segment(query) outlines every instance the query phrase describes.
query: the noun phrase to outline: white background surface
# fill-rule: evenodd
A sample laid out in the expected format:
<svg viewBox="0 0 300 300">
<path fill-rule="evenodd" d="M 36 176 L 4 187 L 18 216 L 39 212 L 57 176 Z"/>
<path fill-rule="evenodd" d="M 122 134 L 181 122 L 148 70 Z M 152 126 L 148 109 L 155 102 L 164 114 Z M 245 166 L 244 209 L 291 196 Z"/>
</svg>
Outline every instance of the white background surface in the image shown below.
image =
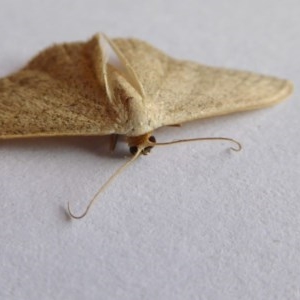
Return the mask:
<svg viewBox="0 0 300 300">
<path fill-rule="evenodd" d="M 0 247 L 0 299 L 300 299 L 300 181 L 299 94 L 297 90 L 289 100 L 272 108 L 191 123 L 179 128 L 158 129 L 156 136 L 159 141 L 202 136 L 229 136 L 237 139 L 244 145 L 241 153 L 230 152 L 226 143 L 210 143 L 190 144 L 154 149 L 149 156 L 141 158 L 117 180 L 101 197 L 89 215 L 81 221 L 70 221 L 65 212 L 66 202 L 70 200 L 77 212 L 81 212 L 90 198 L 111 173 L 125 161 L 126 145 L 121 142 L 113 156 L 108 151 L 108 137 L 80 137 L 6 141 L 0 141 Z M 174 56 L 213 65 L 245 69 L 291 79 L 298 88 L 300 81 L 300 21 L 300 5 L 298 0 L 206 1 L 74 1 L 2 0 L 0 14 L 0 75 L 4 76 L 20 68 L 38 51 L 55 42 L 85 40 L 99 30 L 113 37 L 135 36 L 148 41 Z"/>
</svg>

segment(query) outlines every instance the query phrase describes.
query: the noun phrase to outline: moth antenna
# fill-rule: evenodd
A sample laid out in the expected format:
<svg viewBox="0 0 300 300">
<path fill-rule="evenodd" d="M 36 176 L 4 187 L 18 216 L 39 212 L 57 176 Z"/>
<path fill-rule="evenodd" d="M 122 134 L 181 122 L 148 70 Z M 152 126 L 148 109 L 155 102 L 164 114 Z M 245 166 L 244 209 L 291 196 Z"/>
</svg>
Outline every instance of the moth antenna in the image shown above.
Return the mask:
<svg viewBox="0 0 300 300">
<path fill-rule="evenodd" d="M 180 143 L 190 142 L 203 141 L 228 141 L 234 143 L 236 147 L 230 147 L 230 149 L 237 152 L 241 150 L 242 149 L 242 145 L 237 141 L 233 139 L 229 138 L 221 137 L 205 137 L 203 138 L 195 138 L 178 140 L 167 142 L 155 143 L 155 146 L 162 146 Z"/>
<path fill-rule="evenodd" d="M 111 175 L 109 179 L 105 182 L 93 197 L 90 201 L 84 212 L 80 215 L 76 215 L 72 213 L 70 206 L 70 202 L 68 202 L 68 212 L 71 217 L 75 219 L 80 219 L 86 216 L 99 194 L 103 192 L 116 177 L 122 172 L 131 164 L 141 155 L 143 149 L 139 149 L 135 155 L 125 163 Z"/>
</svg>

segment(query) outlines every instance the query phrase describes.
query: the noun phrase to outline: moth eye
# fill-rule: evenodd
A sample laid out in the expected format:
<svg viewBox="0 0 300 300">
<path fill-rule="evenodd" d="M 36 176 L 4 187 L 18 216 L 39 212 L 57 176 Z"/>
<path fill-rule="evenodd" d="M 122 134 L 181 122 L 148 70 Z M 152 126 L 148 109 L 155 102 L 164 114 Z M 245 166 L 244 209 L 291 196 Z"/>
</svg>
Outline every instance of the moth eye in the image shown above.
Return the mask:
<svg viewBox="0 0 300 300">
<path fill-rule="evenodd" d="M 136 146 L 131 146 L 129 149 L 130 153 L 133 155 L 135 155 L 137 153 L 138 149 L 138 147 Z"/>
<path fill-rule="evenodd" d="M 148 140 L 151 142 L 155 143 L 156 141 L 155 137 L 154 136 L 150 136 Z"/>
</svg>

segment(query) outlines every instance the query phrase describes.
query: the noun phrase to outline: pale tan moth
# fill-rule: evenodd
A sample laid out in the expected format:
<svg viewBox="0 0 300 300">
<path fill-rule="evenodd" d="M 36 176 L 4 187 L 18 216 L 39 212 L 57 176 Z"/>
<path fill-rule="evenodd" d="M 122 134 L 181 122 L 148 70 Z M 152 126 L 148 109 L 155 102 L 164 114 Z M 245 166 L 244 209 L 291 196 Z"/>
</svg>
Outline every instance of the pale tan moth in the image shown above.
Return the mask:
<svg viewBox="0 0 300 300">
<path fill-rule="evenodd" d="M 236 112 L 261 108 L 274 104 L 284 99 L 291 93 L 293 88 L 291 82 L 273 77 L 247 72 L 207 66 L 192 62 L 174 59 L 145 42 L 135 39 L 110 39 L 99 33 L 86 42 L 67 43 L 51 46 L 40 53 L 19 71 L 0 80 L 0 139 L 53 136 L 90 135 L 124 135 L 134 156 L 119 169 L 101 188 L 92 199 L 85 212 L 79 216 L 72 214 L 68 205 L 70 215 L 74 218 L 80 218 L 86 215 L 91 205 L 99 194 L 117 174 L 142 154 L 147 154 L 153 146 L 186 141 L 205 140 L 228 140 L 238 145 L 232 150 L 240 150 L 240 145 L 237 141 L 227 138 L 204 138 L 184 140 L 158 144 L 151 133 L 157 128 L 168 125 L 181 124 L 188 121 Z M 115 62 L 111 57 L 115 55 Z"/>
</svg>

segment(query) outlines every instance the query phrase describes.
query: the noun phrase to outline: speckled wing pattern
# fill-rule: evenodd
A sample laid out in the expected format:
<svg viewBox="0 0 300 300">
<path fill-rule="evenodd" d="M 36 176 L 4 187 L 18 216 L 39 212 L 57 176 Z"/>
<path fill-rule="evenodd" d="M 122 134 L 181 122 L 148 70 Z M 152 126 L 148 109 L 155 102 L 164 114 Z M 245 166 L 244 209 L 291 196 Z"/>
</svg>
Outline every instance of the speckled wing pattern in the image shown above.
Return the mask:
<svg viewBox="0 0 300 300">
<path fill-rule="evenodd" d="M 29 62 L 27 66 L 18 72 L 0 80 L 0 138 L 30 137 L 39 136 L 82 135 L 103 135 L 121 131 L 123 121 L 119 117 L 108 101 L 101 76 L 101 59 L 102 55 L 97 35 L 85 43 L 72 43 L 55 45 L 43 51 Z"/>
<path fill-rule="evenodd" d="M 129 124 L 140 124 L 135 132 L 142 134 L 165 125 L 181 123 L 197 119 L 240 111 L 259 108 L 273 104 L 287 97 L 292 92 L 292 85 L 289 81 L 247 72 L 205 66 L 195 63 L 173 59 L 147 43 L 134 39 L 115 39 L 110 42 L 120 57 L 132 78 L 127 78 L 111 66 L 106 68 L 97 34 L 86 43 L 72 43 L 56 45 L 45 50 L 31 60 L 27 66 L 17 73 L 0 80 L 0 138 L 7 138 L 41 136 L 86 135 L 126 134 L 133 131 Z M 108 86 L 115 86 L 116 79 L 121 77 L 130 84 L 135 82 L 133 88 L 141 86 L 143 91 L 138 92 L 144 97 L 134 114 L 130 110 L 138 106 L 127 106 L 128 95 L 119 88 L 112 90 Z M 113 103 L 107 95 L 108 91 L 114 93 L 121 93 Z M 146 121 L 130 122 L 130 116 L 142 119 L 146 116 Z"/>
<path fill-rule="evenodd" d="M 261 75 L 249 72 L 220 68 L 206 66 L 191 62 L 178 60 L 172 58 L 147 43 L 134 39 L 115 39 L 114 41 L 135 71 L 142 85 L 149 100 L 153 102 L 152 106 L 155 107 L 151 117 L 154 128 L 166 125 L 176 124 L 198 119 L 235 112 L 260 108 L 274 104 L 286 98 L 292 91 L 293 87 L 291 82 L 273 77 Z"/>
</svg>

